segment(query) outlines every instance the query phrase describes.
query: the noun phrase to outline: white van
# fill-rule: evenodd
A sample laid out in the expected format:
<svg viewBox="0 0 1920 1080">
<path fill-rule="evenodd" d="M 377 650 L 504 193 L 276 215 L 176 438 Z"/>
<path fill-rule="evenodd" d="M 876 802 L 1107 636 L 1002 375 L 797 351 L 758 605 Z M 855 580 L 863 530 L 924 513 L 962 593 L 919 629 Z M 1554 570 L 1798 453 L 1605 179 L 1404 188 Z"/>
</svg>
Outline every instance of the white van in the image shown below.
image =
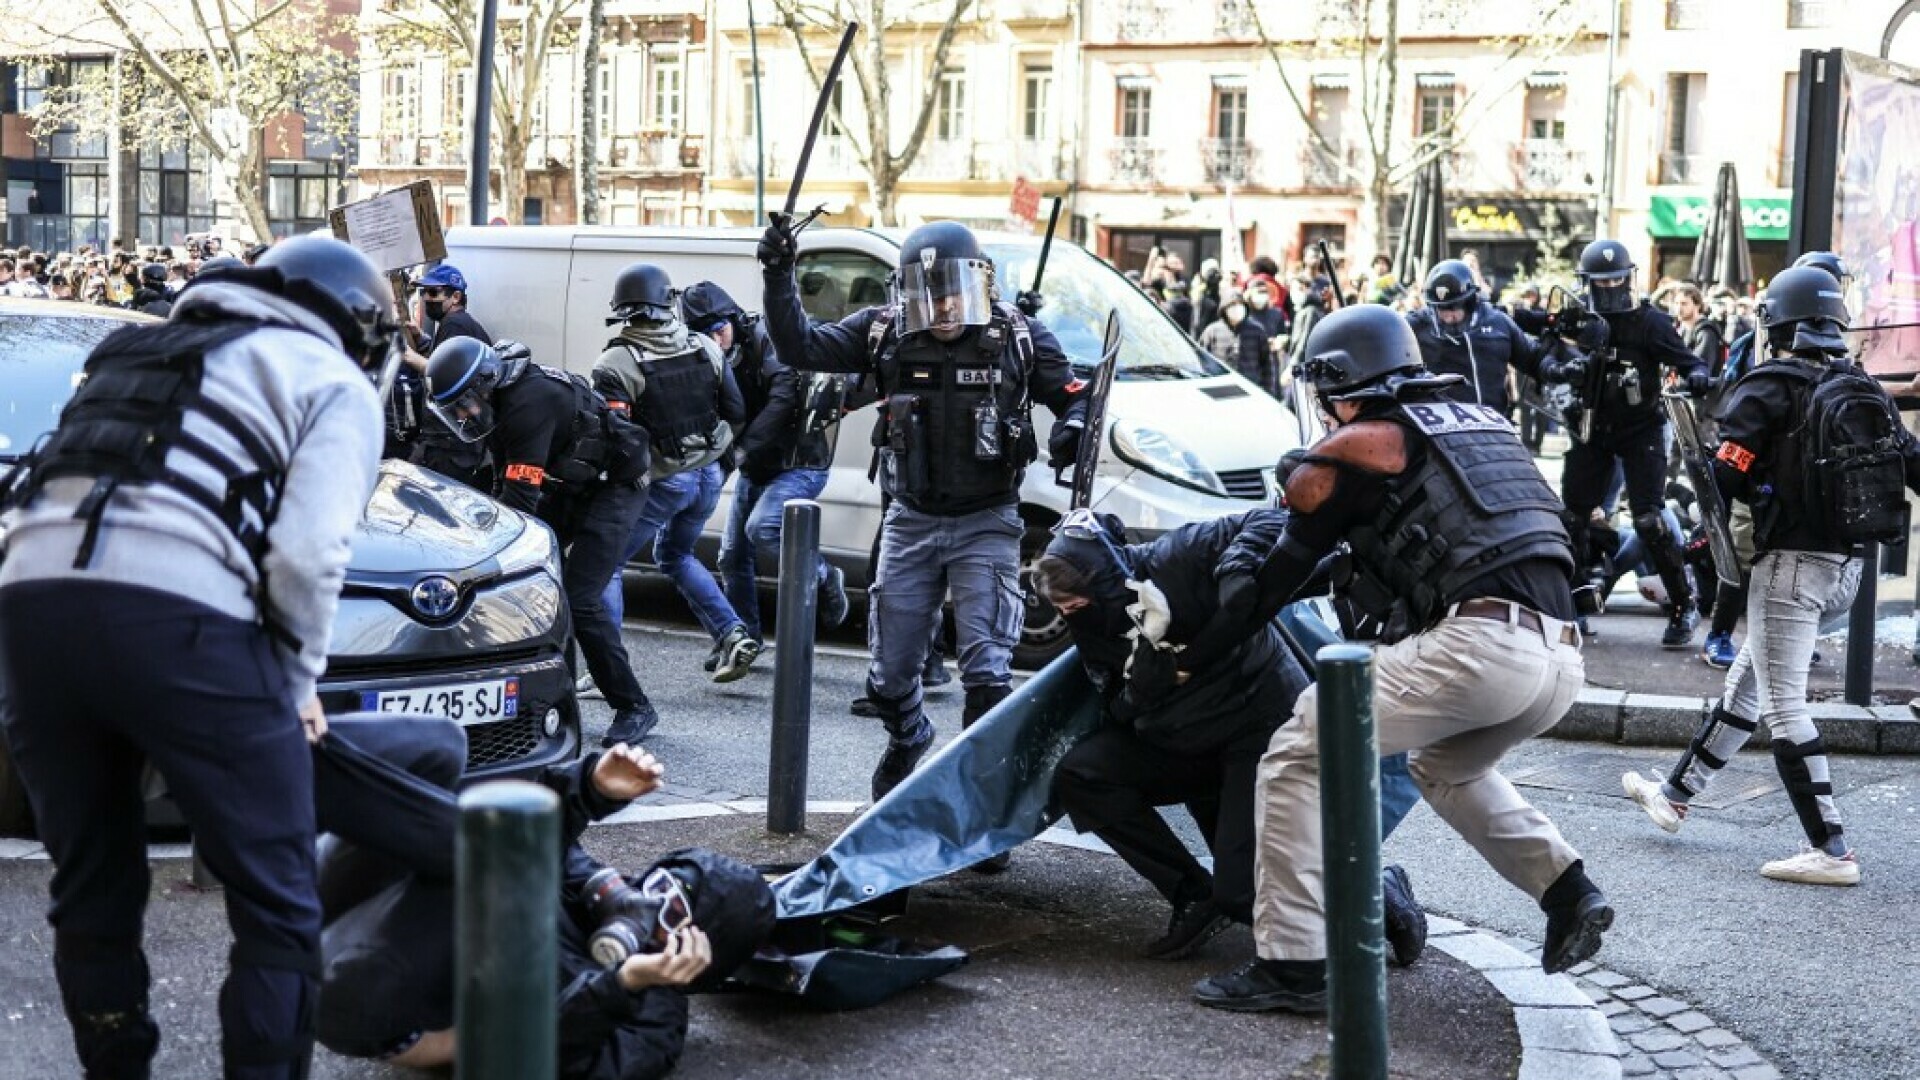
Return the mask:
<svg viewBox="0 0 1920 1080">
<path fill-rule="evenodd" d="M 1116 271 L 1073 244 L 1055 239 L 1042 285 L 1047 301 L 1039 316 L 1079 369 L 1091 373 L 1109 310 L 1119 310 L 1125 331 L 1094 499 L 1095 509 L 1115 513 L 1137 537 L 1149 538 L 1182 524 L 1254 509 L 1271 500 L 1273 465 L 1297 440 L 1297 425 L 1284 406 L 1201 350 L 1152 301 Z M 492 334 L 526 343 L 538 362 L 586 372 L 612 335 L 606 323 L 613 280 L 624 266 L 642 260 L 664 267 L 677 287 L 713 280 L 750 312 L 762 307 L 761 269 L 754 256 L 759 230 L 526 227 L 450 229 L 447 257 L 468 279 L 470 309 Z M 812 227 L 801 234 L 797 272 L 804 307 L 815 319 L 830 320 L 886 300 L 904 231 Z M 850 586 L 864 585 L 879 517 L 879 490 L 868 478 L 874 410 L 865 408 L 842 423 L 832 473 L 822 497 L 822 552 L 847 572 Z M 1021 513 L 1030 526 L 1023 554 L 1036 558 L 1068 500 L 1042 456 L 1022 485 Z M 1030 281 L 1040 248 L 1039 237 L 981 233 L 980 240 L 996 264 L 1000 294 L 1011 297 Z M 1029 667 L 1065 648 L 1065 628 L 1056 613 L 1028 590 L 1026 619 L 1015 661 Z M 732 502 L 728 495 L 706 530 L 716 543 Z M 1053 417 L 1036 405 L 1042 447 Z"/>
</svg>

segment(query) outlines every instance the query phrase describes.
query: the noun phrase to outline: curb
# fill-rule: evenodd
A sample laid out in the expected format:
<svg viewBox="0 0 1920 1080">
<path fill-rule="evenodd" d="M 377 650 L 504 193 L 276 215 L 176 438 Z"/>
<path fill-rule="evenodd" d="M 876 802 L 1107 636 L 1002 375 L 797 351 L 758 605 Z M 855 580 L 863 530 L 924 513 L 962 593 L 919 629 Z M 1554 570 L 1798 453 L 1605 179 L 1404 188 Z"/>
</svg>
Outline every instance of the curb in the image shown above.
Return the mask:
<svg viewBox="0 0 1920 1080">
<path fill-rule="evenodd" d="M 1510 1003 L 1522 1048 L 1517 1080 L 1620 1080 L 1623 1076 L 1620 1047 L 1605 1015 L 1568 975 L 1547 975 L 1540 968 L 1537 956 L 1531 956 L 1501 939 L 1454 920 L 1430 915 L 1428 943 L 1478 972 Z"/>
<path fill-rule="evenodd" d="M 1554 727 L 1542 733 L 1545 737 L 1633 746 L 1686 747 L 1710 712 L 1717 698 L 1631 693 L 1615 689 L 1588 687 L 1581 691 L 1567 714 Z M 1896 705 L 1867 708 L 1839 702 L 1814 702 L 1809 707 L 1826 747 L 1833 752 L 1885 755 L 1920 755 L 1920 721 L 1909 707 Z"/>
</svg>

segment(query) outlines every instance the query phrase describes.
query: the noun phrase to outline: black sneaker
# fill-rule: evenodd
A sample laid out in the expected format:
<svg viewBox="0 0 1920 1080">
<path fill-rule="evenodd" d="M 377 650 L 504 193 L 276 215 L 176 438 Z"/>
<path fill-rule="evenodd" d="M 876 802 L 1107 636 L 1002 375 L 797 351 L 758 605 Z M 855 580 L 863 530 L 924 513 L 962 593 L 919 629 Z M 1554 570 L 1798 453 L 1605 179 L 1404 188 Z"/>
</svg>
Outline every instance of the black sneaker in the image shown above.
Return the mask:
<svg viewBox="0 0 1920 1080">
<path fill-rule="evenodd" d="M 659 717 L 653 706 L 648 703 L 636 708 L 617 711 L 613 721 L 602 740 L 602 747 L 609 748 L 621 743 L 632 745 L 639 743 L 658 725 Z"/>
<path fill-rule="evenodd" d="M 1550 886 L 1539 905 L 1548 917 L 1540 964 L 1548 975 L 1565 971 L 1589 959 L 1600 950 L 1603 933 L 1612 927 L 1614 912 L 1603 893 L 1585 876 L 1582 862 L 1576 861 Z"/>
<path fill-rule="evenodd" d="M 720 661 L 713 673 L 712 682 L 725 683 L 738 680 L 748 674 L 752 662 L 759 656 L 761 645 L 749 635 L 744 625 L 737 625 L 721 638 L 719 645 L 721 656 Z"/>
<path fill-rule="evenodd" d="M 1384 934 L 1395 964 L 1404 967 L 1412 965 L 1423 952 L 1428 933 L 1427 917 L 1417 903 L 1406 871 L 1400 865 L 1390 865 L 1384 868 L 1382 881 L 1385 917 Z"/>
<path fill-rule="evenodd" d="M 1324 1015 L 1327 1010 L 1325 962 L 1254 959 L 1227 974 L 1202 980 L 1193 987 L 1193 999 L 1203 1006 L 1237 1012 L 1263 1012 L 1281 1010 L 1306 1015 Z"/>
<path fill-rule="evenodd" d="M 1143 948 L 1140 953 L 1145 958 L 1169 961 L 1185 959 L 1231 925 L 1231 920 L 1211 899 L 1174 907 L 1166 933 Z"/>
<path fill-rule="evenodd" d="M 826 578 L 818 585 L 817 621 L 820 628 L 831 629 L 841 626 L 848 617 L 850 605 L 845 586 L 845 574 L 840 568 L 828 565 Z"/>
<path fill-rule="evenodd" d="M 1698 612 L 1689 604 L 1678 604 L 1671 615 L 1661 640 L 1662 647 L 1669 650 L 1691 650 L 1692 640 L 1699 621 Z"/>
<path fill-rule="evenodd" d="M 711 674 L 717 669 L 725 651 L 724 639 L 714 643 L 703 663 L 703 670 L 707 673 Z"/>
<path fill-rule="evenodd" d="M 917 728 L 903 737 L 890 737 L 887 747 L 871 778 L 871 799 L 876 803 L 908 777 L 933 743 L 935 732 L 932 724 L 923 718 Z"/>
</svg>

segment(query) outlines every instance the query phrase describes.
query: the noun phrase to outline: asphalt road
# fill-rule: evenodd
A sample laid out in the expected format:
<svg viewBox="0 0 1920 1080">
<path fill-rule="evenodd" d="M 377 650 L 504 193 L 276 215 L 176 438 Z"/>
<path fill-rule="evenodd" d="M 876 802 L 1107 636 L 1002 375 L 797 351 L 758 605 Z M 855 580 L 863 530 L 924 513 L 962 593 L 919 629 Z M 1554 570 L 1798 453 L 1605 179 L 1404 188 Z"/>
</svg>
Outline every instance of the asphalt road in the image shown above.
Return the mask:
<svg viewBox="0 0 1920 1080">
<path fill-rule="evenodd" d="M 1621 917 L 1598 961 L 1701 1008 L 1775 1062 L 1787 1076 L 1839 1080 L 1907 1080 L 1920 1075 L 1920 970 L 1914 963 L 1920 932 L 1920 759 L 1838 757 L 1833 766 L 1841 807 L 1860 855 L 1866 881 L 1852 890 L 1771 883 L 1757 875 L 1762 862 L 1794 853 L 1802 838 L 1765 753 L 1743 755 L 1713 794 L 1726 808 L 1701 807 L 1677 836 L 1660 833 L 1619 791 L 1619 775 L 1626 767 L 1665 771 L 1676 752 L 1538 740 L 1511 755 L 1507 771 L 1583 852 L 1591 872 L 1615 902 Z M 669 623 L 629 626 L 628 640 L 643 680 L 665 717 L 652 742 L 676 788 L 764 796 L 772 676 L 759 671 L 728 687 L 709 684 L 697 667 L 707 641 Z M 1425 907 L 1467 922 L 1538 940 L 1544 919 L 1529 900 L 1503 882 L 1423 806 L 1388 843 L 1386 857 L 1408 866 Z M 884 738 L 876 724 L 844 712 L 863 679 L 865 660 L 831 643 L 816 659 L 809 798 L 860 800 Z M 942 742 L 958 735 L 959 692 L 951 688 L 929 698 Z M 629 611 L 671 611 L 673 598 L 652 598 L 651 585 L 637 584 Z M 589 731 L 596 736 L 608 720 L 603 707 L 590 701 Z"/>
</svg>

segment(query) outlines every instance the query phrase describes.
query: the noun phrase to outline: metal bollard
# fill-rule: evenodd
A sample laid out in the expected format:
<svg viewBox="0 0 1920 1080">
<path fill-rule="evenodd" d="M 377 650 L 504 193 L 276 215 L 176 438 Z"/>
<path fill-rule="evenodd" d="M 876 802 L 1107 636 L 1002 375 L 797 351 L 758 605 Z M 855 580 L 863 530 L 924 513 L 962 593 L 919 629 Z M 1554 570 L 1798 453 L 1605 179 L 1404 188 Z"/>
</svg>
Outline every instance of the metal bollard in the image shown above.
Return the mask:
<svg viewBox="0 0 1920 1080">
<path fill-rule="evenodd" d="M 1879 544 L 1867 543 L 1862 546 L 1862 569 L 1858 592 L 1850 613 L 1843 683 L 1843 698 L 1849 704 L 1866 707 L 1873 705 L 1872 699 L 1877 613 L 1877 582 L 1879 566 Z"/>
<path fill-rule="evenodd" d="M 1386 1080 L 1388 1061 L 1384 925 L 1384 907 L 1381 889 L 1379 754 L 1373 716 L 1373 672 L 1371 651 L 1359 645 L 1341 644 L 1324 647 L 1317 653 L 1318 723 L 1323 792 L 1321 803 L 1328 957 L 1330 1080 Z"/>
<path fill-rule="evenodd" d="M 456 1052 L 461 1080 L 552 1080 L 557 1070 L 557 925 L 560 882 L 560 801 L 552 790 L 524 781 L 497 781 L 478 785 L 459 796 L 460 818 L 456 857 Z"/>
<path fill-rule="evenodd" d="M 777 835 L 804 832 L 818 584 L 817 573 L 821 507 L 813 500 L 792 500 L 784 505 L 779 570 L 775 674 L 769 772 L 767 829 Z"/>
</svg>

